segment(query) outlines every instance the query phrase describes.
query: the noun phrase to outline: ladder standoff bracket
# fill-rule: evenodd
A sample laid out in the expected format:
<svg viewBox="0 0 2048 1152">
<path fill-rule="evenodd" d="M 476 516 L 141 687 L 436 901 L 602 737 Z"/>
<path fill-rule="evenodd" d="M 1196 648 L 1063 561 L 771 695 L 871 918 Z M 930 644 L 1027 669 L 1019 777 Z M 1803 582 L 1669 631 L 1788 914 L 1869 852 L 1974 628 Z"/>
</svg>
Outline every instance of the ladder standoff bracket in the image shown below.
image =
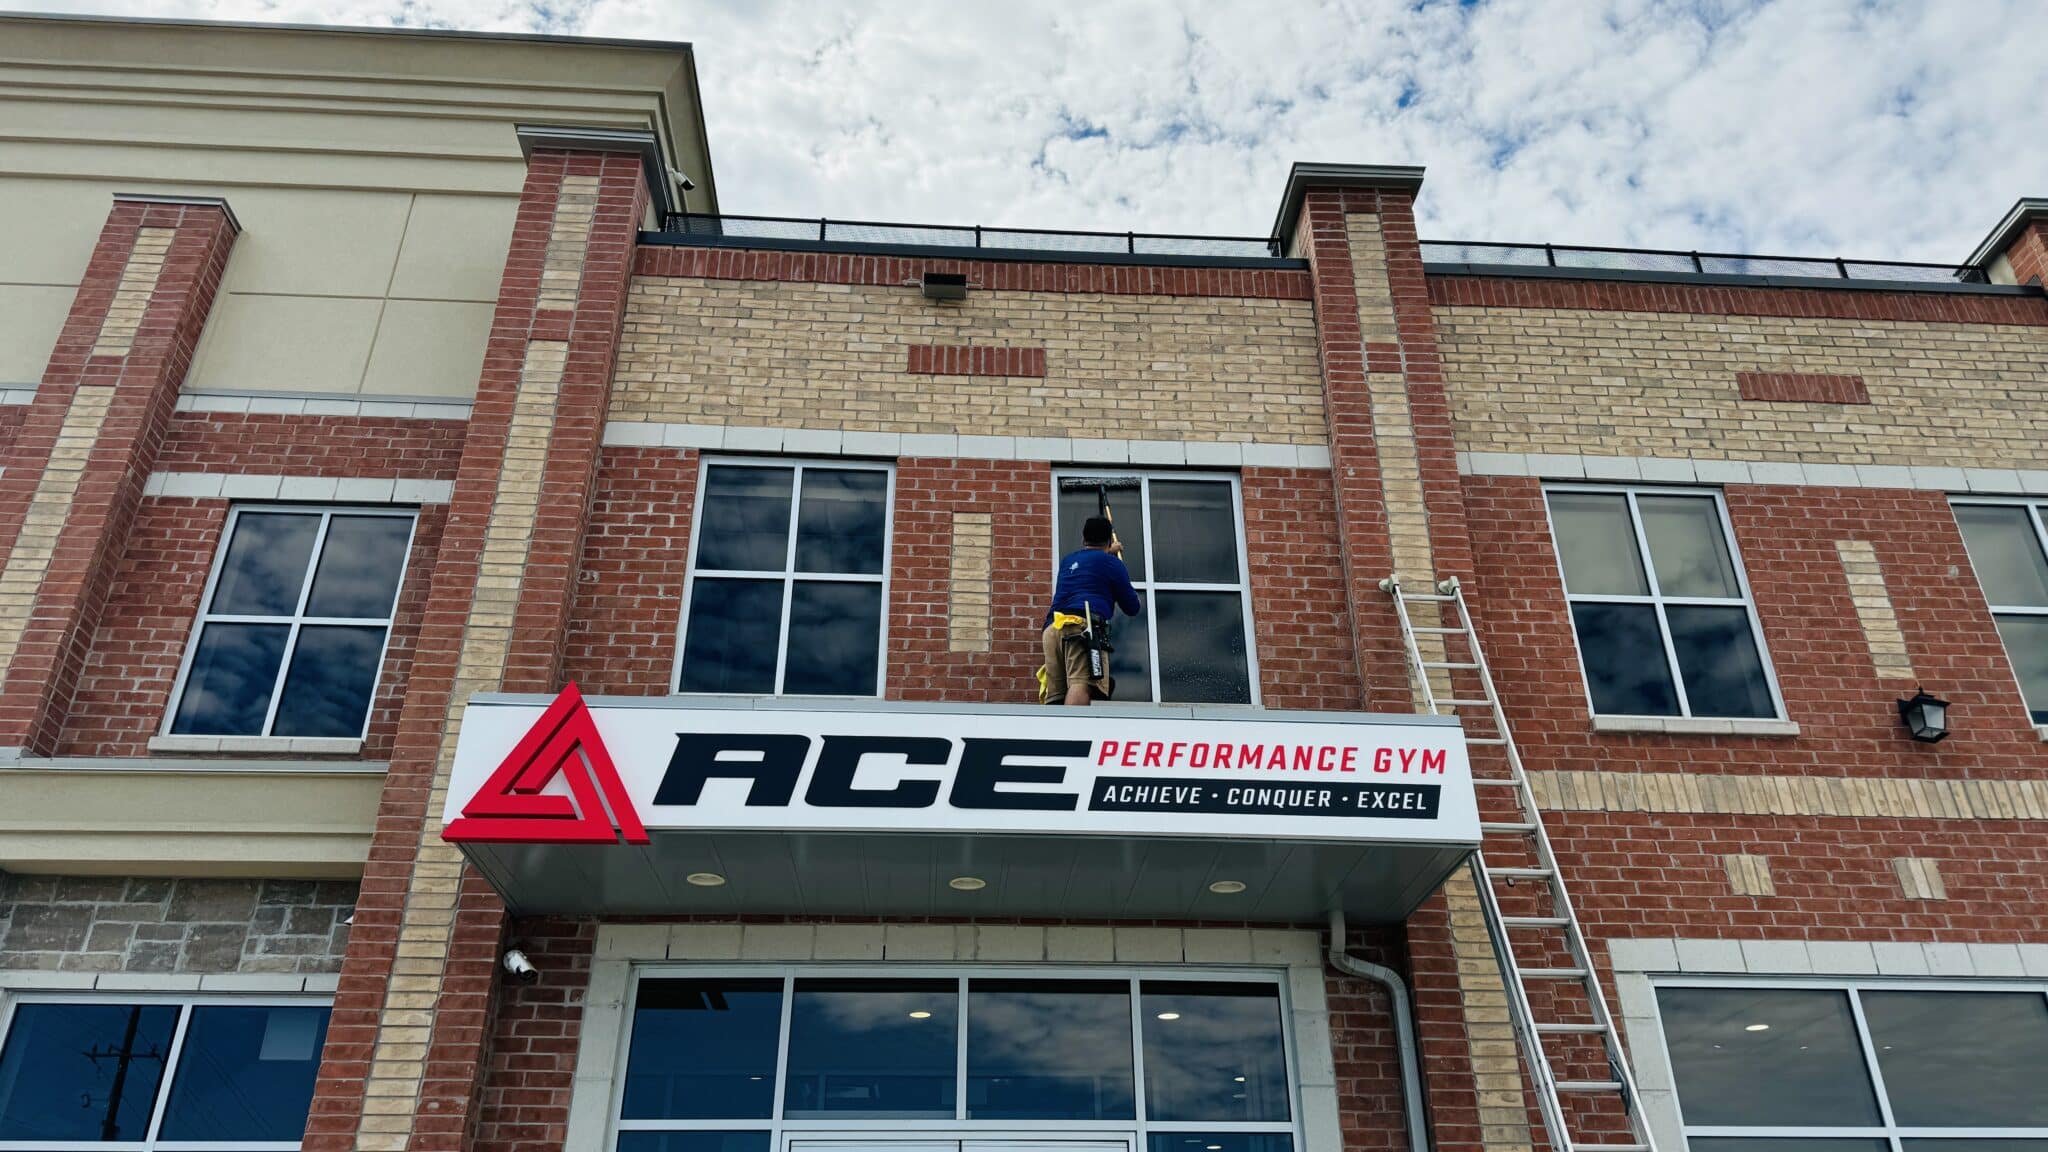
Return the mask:
<svg viewBox="0 0 2048 1152">
<path fill-rule="evenodd" d="M 1398 588 L 1398 578 L 1392 574 L 1379 580 L 1377 586 L 1381 591 L 1393 596 Z"/>
<path fill-rule="evenodd" d="M 1461 588 L 1460 578 L 1453 576 L 1439 581 L 1436 586 L 1439 593 L 1445 595 L 1452 595 Z"/>
</svg>

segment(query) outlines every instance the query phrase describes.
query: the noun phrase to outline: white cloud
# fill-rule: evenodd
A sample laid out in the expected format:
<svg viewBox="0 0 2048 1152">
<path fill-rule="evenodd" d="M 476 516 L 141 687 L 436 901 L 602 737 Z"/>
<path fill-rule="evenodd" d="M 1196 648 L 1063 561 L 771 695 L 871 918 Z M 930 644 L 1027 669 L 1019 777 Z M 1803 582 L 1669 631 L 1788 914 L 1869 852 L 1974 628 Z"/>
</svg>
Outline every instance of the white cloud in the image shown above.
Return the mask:
<svg viewBox="0 0 2048 1152">
<path fill-rule="evenodd" d="M 90 1 L 84 10 L 233 19 L 442 26 L 687 40 L 695 43 L 723 208 L 740 213 L 1259 235 L 1267 229 L 1290 160 L 1427 164 L 1420 212 L 1426 237 L 1550 241 L 1932 260 L 1959 260 L 2019 194 L 2048 192 L 2048 149 L 2040 145 L 2040 94 L 2048 83 L 2048 6 L 2024 0 L 1954 2 L 1565 0 L 1398 4 L 1369 2 L 991 3 L 962 0 L 840 5 L 646 0 L 184 0 L 148 5 Z"/>
</svg>

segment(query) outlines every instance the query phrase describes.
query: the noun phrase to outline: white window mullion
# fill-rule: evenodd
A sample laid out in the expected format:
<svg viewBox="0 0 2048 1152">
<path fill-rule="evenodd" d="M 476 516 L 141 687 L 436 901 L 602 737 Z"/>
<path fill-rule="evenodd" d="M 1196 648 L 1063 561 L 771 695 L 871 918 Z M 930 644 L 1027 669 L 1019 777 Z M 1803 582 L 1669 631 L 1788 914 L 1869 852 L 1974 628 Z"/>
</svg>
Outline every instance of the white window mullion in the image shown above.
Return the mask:
<svg viewBox="0 0 2048 1152">
<path fill-rule="evenodd" d="M 190 1003 L 182 1006 L 169 1049 L 166 1054 L 156 1095 L 144 1141 L 153 1147 L 158 1140 L 186 1035 L 188 1031 L 193 1011 Z"/>
<path fill-rule="evenodd" d="M 1662 646 L 1674 689 L 1679 715 L 1688 717 L 1692 714 L 1667 615 L 1661 585 L 1656 575 L 1654 561 L 1647 543 L 1647 535 L 1642 523 L 1636 492 L 1632 490 L 1624 494 L 1631 526 L 1649 591 Z"/>
<path fill-rule="evenodd" d="M 1157 595 L 1159 575 L 1156 565 L 1153 530 L 1150 514 L 1150 477 L 1140 476 L 1140 520 L 1144 543 L 1144 557 L 1147 576 L 1144 606 L 1152 613 L 1147 631 L 1148 651 L 1148 669 L 1151 681 L 1151 696 L 1154 704 L 1163 704 L 1163 673 L 1159 657 L 1161 622 L 1157 606 Z"/>
</svg>

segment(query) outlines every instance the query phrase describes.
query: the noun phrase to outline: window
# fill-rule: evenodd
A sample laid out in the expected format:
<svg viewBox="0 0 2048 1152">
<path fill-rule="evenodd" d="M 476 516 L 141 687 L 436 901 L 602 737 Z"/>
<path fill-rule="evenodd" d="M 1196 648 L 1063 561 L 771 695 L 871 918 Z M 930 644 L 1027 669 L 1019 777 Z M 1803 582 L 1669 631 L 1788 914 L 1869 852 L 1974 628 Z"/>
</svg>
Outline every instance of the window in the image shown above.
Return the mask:
<svg viewBox="0 0 2048 1152">
<path fill-rule="evenodd" d="M 2005 985 L 1967 989 L 1954 985 L 1869 982 L 1830 985 L 1709 983 L 1658 988 L 1658 1003 L 1688 1141 L 1694 1152 L 2048 1152 L 2048 1001 L 2048 986 Z"/>
<path fill-rule="evenodd" d="M 912 976 L 854 976 L 832 971 L 756 970 L 726 974 L 648 974 L 637 983 L 617 1127 L 619 1152 L 768 1152 L 793 1135 L 882 1127 L 892 1134 L 1017 1130 L 1021 1127 L 1125 1133 L 1145 1152 L 1291 1152 L 1296 1118 L 1280 988 L 1271 976 L 1165 980 L 1139 973 L 920 972 Z"/>
<path fill-rule="evenodd" d="M 1249 637 L 1251 617 L 1238 485 L 1235 477 L 1170 474 L 1141 476 L 1138 487 L 1083 487 L 1095 474 L 1067 473 L 1059 475 L 1054 559 L 1081 547 L 1081 528 L 1106 496 L 1131 577 L 1145 605 L 1139 618 L 1114 617 L 1111 668 L 1118 702 L 1211 703 L 1256 704 L 1256 663 Z"/>
<path fill-rule="evenodd" d="M 678 692 L 760 695 L 877 696 L 881 683 L 893 473 L 886 466 L 711 460 L 702 469 L 677 683 Z"/>
<path fill-rule="evenodd" d="M 23 998 L 11 1009 L 0 1046 L 0 1149 L 47 1149 L 87 1143 L 110 1149 L 297 1147 L 303 1134 L 328 1022 L 327 1004 L 303 1001 L 265 1002 L 225 999 L 184 1002 L 146 997 L 130 1001 Z"/>
<path fill-rule="evenodd" d="M 1971 561 L 2020 684 L 2022 695 L 2034 723 L 2048 725 L 2048 505 L 2013 502 L 1958 502 L 1953 506 Z"/>
<path fill-rule="evenodd" d="M 1573 487 L 1548 489 L 1547 496 L 1554 537 L 1591 704 L 1595 715 L 1778 719 L 1780 709 L 1760 631 L 1718 492 Z"/>
<path fill-rule="evenodd" d="M 186 654 L 167 727 L 170 735 L 295 737 L 360 739 L 366 730 L 416 519 L 410 510 L 244 507 L 232 509 L 192 642 Z"/>
</svg>

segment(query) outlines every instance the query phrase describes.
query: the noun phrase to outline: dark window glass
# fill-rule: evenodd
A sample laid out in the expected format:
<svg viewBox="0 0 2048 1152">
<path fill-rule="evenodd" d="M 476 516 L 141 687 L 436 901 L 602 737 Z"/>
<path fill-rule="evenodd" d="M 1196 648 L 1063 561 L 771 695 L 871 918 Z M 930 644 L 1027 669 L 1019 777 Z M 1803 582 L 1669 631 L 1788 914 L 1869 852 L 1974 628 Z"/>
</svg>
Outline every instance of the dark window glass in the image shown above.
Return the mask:
<svg viewBox="0 0 2048 1152">
<path fill-rule="evenodd" d="M 819 573 L 882 574 L 885 562 L 887 473 L 874 470 L 838 470 L 810 468 L 803 473 L 796 542 L 796 571 Z"/>
<path fill-rule="evenodd" d="M 770 1134 L 764 1131 L 675 1131 L 668 1132 L 636 1130 L 619 1133 L 615 1147 L 618 1152 L 769 1152 Z"/>
<path fill-rule="evenodd" d="M 1134 487 L 1112 488 L 1105 491 L 1117 538 L 1125 545 L 1122 557 L 1134 581 L 1148 580 L 1148 550 L 1145 536 L 1140 491 Z M 1098 491 L 1093 487 L 1082 490 L 1068 490 L 1063 484 L 1058 497 L 1058 520 L 1054 553 L 1057 558 L 1084 547 L 1081 533 L 1085 520 L 1099 514 Z"/>
<path fill-rule="evenodd" d="M 1999 615 L 1995 620 L 2022 691 L 2024 701 L 2035 724 L 2048 724 L 2048 616 Z"/>
<path fill-rule="evenodd" d="M 1556 491 L 1549 495 L 1552 523 L 1569 593 L 1580 595 L 1647 595 L 1650 591 L 1641 563 L 1625 495 Z"/>
<path fill-rule="evenodd" d="M 1738 988 L 1664 988 L 1657 993 L 1682 1111 L 1687 1125 L 1804 1126 L 1877 1126 L 1881 1121 L 1845 991 Z"/>
<path fill-rule="evenodd" d="M 968 997 L 968 1117 L 980 1119 L 1108 1120 L 1134 1117 L 1130 990 L 1127 982 L 971 980 Z"/>
<path fill-rule="evenodd" d="M 1154 480 L 1150 485 L 1150 523 L 1156 537 L 1154 562 L 1158 581 L 1171 582 L 1232 584 L 1238 581 L 1236 525 L 1231 486 L 1228 482 Z"/>
<path fill-rule="evenodd" d="M 329 1009 L 323 1006 L 260 1006 L 203 1005 L 192 1008 L 160 1134 L 164 1141 L 253 1141 L 296 1142 L 303 1136 L 328 1023 Z"/>
<path fill-rule="evenodd" d="M 1570 607 L 1595 714 L 1663 716 L 1679 714 L 1676 693 L 1672 682 L 1653 605 L 1575 602 Z"/>
<path fill-rule="evenodd" d="M 817 582 L 797 580 L 791 592 L 789 643 L 783 688 L 785 694 L 870 696 L 875 694 L 880 639 L 881 587 L 878 583 Z"/>
<path fill-rule="evenodd" d="M 1290 1119 L 1287 1071 L 1278 991 L 1273 985 L 1144 981 L 1141 986 L 1141 1018 L 1148 1118 L 1164 1121 L 1286 1121 Z"/>
<path fill-rule="evenodd" d="M 413 521 L 407 516 L 336 516 L 331 519 L 306 608 L 307 616 L 350 618 L 389 618 L 402 577 Z"/>
<path fill-rule="evenodd" d="M 139 1141 L 145 1139 L 179 1015 L 178 1007 L 108 1004 L 27 1004 L 16 1007 L 0 1058 L 0 1140 L 28 1142 Z"/>
<path fill-rule="evenodd" d="M 320 515 L 276 513 L 242 513 L 235 518 L 235 530 L 218 575 L 209 613 L 217 615 L 292 615 L 296 611 L 321 519 Z"/>
<path fill-rule="evenodd" d="M 1291 1136 L 1284 1133 L 1226 1133 L 1156 1132 L 1148 1135 L 1147 1152 L 1291 1152 Z"/>
<path fill-rule="evenodd" d="M 1160 592 L 1152 597 L 1157 620 L 1162 701 L 1178 703 L 1245 703 L 1251 698 L 1243 620 L 1243 602 L 1239 593 L 1233 592 Z"/>
<path fill-rule="evenodd" d="M 2048 1127 L 2048 996 L 2035 992 L 1864 991 L 1859 996 L 1896 1124 L 1909 1127 Z"/>
<path fill-rule="evenodd" d="M 782 1004 L 781 979 L 651 979 L 641 981 L 637 989 L 621 1114 L 624 1119 L 672 1119 L 767 1118 L 772 1115 Z M 748 1152 L 751 1134 L 695 1133 L 698 1137 L 729 1136 L 742 1140 L 742 1146 L 636 1145 L 630 1147 L 669 1147 L 678 1152 Z M 622 1134 L 620 1148 L 629 1147 Z"/>
<path fill-rule="evenodd" d="M 1135 618 L 1116 615 L 1111 624 L 1111 638 L 1112 650 L 1110 667 L 1114 691 L 1114 700 L 1119 703 L 1140 703 L 1153 701 L 1149 634 L 1157 605 L 1148 605 L 1148 613 Z"/>
<path fill-rule="evenodd" d="M 680 684 L 682 692 L 761 694 L 774 693 L 784 583 L 779 580 L 713 579 L 699 576 L 692 585 Z"/>
<path fill-rule="evenodd" d="M 290 633 L 289 625 L 210 623 L 204 627 L 189 671 L 171 731 L 183 735 L 261 735 L 283 652 Z"/>
<path fill-rule="evenodd" d="M 1705 1137 L 1687 1136 L 1686 1144 L 1690 1152 L 1889 1152 L 1889 1142 L 1881 1138 Z M 1990 1148 L 1979 1152 L 1994 1152 Z M 1908 1141 L 1909 1148 L 1914 1142 Z"/>
<path fill-rule="evenodd" d="M 1987 1138 L 1983 1139 L 1959 1138 L 1908 1139 L 1903 1140 L 1904 1152 L 2048 1152 L 2048 1138 Z"/>
<path fill-rule="evenodd" d="M 955 1111 L 958 994 L 956 981 L 843 981 L 797 980 L 791 1018 L 785 1109 L 787 1118 L 951 1118 Z"/>
<path fill-rule="evenodd" d="M 1660 594 L 1667 597 L 1740 599 L 1741 593 L 1715 501 L 1711 497 L 1642 495 L 1636 499 Z"/>
<path fill-rule="evenodd" d="M 1745 607 L 1667 605 L 1665 611 L 1691 715 L 1705 717 L 1774 717 L 1776 712 Z"/>
<path fill-rule="evenodd" d="M 288 737 L 325 737 L 358 738 L 362 735 L 382 657 L 386 627 L 302 625 L 272 728 L 273 735 Z"/>
<path fill-rule="evenodd" d="M 794 469 L 712 465 L 705 472 L 696 560 L 699 570 L 780 571 L 786 568 Z"/>
<path fill-rule="evenodd" d="M 1954 512 L 1975 572 L 1989 604 L 2005 607 L 2048 607 L 2048 559 L 2044 557 L 2027 508 L 2017 505 L 1956 505 Z"/>
</svg>

